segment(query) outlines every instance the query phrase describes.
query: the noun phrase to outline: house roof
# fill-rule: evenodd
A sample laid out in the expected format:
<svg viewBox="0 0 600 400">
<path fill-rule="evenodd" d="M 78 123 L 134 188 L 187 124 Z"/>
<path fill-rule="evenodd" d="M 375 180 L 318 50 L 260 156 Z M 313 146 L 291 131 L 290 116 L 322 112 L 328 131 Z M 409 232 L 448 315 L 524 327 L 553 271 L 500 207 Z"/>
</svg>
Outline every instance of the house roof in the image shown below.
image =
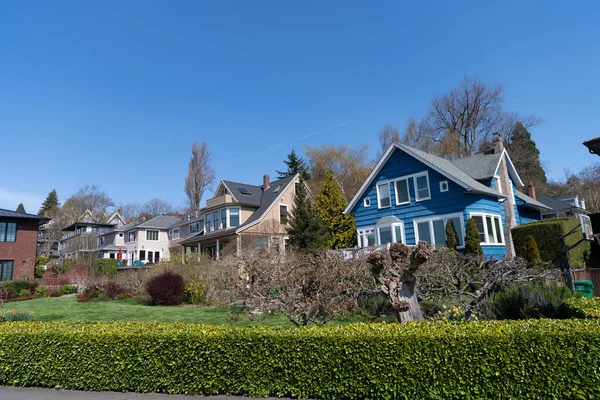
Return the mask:
<svg viewBox="0 0 600 400">
<path fill-rule="evenodd" d="M 542 195 L 537 196 L 538 200 L 548 207 L 548 209 L 556 210 L 577 209 L 583 210 L 583 209 L 567 202 L 562 199 L 542 194 Z"/>
<path fill-rule="evenodd" d="M 600 137 L 597 137 L 583 142 L 584 145 L 588 148 L 589 152 L 593 154 L 600 155 Z"/>
<path fill-rule="evenodd" d="M 100 247 L 99 250 L 102 251 L 118 251 L 119 249 L 123 250 L 127 250 L 125 246 L 117 246 L 113 244 L 108 244 L 108 245 Z"/>
<path fill-rule="evenodd" d="M 116 225 L 114 224 L 99 223 L 91 222 L 76 222 L 62 229 L 62 231 L 73 231 L 75 230 L 77 226 L 82 226 L 103 227 L 116 227 Z"/>
<path fill-rule="evenodd" d="M 0 218 L 28 219 L 37 220 L 44 222 L 48 221 L 51 219 L 49 217 L 41 216 L 35 214 L 23 213 L 5 209 L 0 209 Z"/>
<path fill-rule="evenodd" d="M 548 210 L 551 208 L 538 200 L 534 199 L 527 195 L 517 190 L 515 192 L 515 196 L 525 202 L 526 205 L 535 208 L 543 210 Z M 538 198 L 540 197 L 539 195 Z"/>
<path fill-rule="evenodd" d="M 228 190 L 237 201 L 241 203 L 252 205 L 260 206 L 263 193 L 262 186 L 250 185 L 231 181 L 223 180 L 223 184 L 226 186 Z M 239 190 L 242 189 L 242 191 L 246 190 L 248 194 L 244 194 Z"/>
<path fill-rule="evenodd" d="M 495 175 L 497 167 L 500 161 L 502 154 L 479 154 L 469 157 L 452 160 L 451 163 L 476 180 L 480 180 L 493 177 Z"/>
<path fill-rule="evenodd" d="M 175 223 L 182 220 L 181 218 L 169 215 L 159 215 L 144 222 L 138 224 L 135 228 L 148 228 L 163 229 L 167 229 Z"/>
<path fill-rule="evenodd" d="M 206 234 L 203 234 L 204 230 L 181 241 L 180 244 L 186 244 L 198 242 L 200 240 L 215 238 L 217 238 L 233 234 L 235 234 L 237 230 L 237 227 L 229 228 L 229 229 L 213 231 Z"/>
<path fill-rule="evenodd" d="M 190 224 L 205 220 L 204 219 L 203 215 L 199 217 L 195 217 L 188 220 L 189 219 L 185 219 L 185 218 L 176 222 L 169 227 L 169 229 L 173 229 L 187 224 Z"/>
</svg>

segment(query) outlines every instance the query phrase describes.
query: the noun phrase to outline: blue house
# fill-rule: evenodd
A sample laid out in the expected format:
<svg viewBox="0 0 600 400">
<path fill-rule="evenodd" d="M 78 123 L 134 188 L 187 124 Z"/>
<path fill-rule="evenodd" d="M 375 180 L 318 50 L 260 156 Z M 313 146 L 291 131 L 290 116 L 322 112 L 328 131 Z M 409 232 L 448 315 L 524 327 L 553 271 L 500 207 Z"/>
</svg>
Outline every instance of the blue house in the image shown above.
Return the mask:
<svg viewBox="0 0 600 400">
<path fill-rule="evenodd" d="M 380 246 L 395 242 L 413 245 L 423 240 L 434 245 L 446 245 L 445 226 L 448 220 L 452 221 L 459 238 L 459 249 L 463 248 L 467 220 L 472 217 L 476 224 L 485 256 L 498 258 L 515 255 L 511 235 L 511 228 L 529 222 L 541 219 L 541 212 L 550 208 L 535 199 L 535 191 L 530 186 L 532 197 L 519 192 L 516 188 L 524 186 L 498 134 L 493 137 L 494 153 L 479 154 L 465 158 L 450 161 L 400 143 L 394 143 L 388 148 L 344 212 L 355 215 L 359 247 Z"/>
</svg>

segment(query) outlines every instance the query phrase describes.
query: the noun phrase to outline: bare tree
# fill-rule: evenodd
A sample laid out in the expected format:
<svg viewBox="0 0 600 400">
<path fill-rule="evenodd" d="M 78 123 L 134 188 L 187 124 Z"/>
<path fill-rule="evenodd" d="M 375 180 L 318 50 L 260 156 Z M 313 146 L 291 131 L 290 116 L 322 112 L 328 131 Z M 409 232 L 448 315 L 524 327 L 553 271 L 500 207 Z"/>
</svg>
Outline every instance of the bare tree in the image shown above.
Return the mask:
<svg viewBox="0 0 600 400">
<path fill-rule="evenodd" d="M 210 152 L 205 142 L 199 145 L 194 141 L 192 148 L 192 156 L 189 163 L 188 175 L 185 180 L 184 190 L 187 196 L 191 213 L 200 209 L 202 197 L 206 190 L 210 188 L 215 179 L 215 171 L 210 165 Z"/>
<path fill-rule="evenodd" d="M 67 199 L 61 209 L 61 213 L 66 216 L 70 216 L 73 223 L 78 218 L 80 218 L 88 209 L 92 214 L 95 221 L 103 222 L 106 217 L 107 209 L 115 205 L 110 196 L 97 185 L 86 185 L 78 190 L 76 193 Z"/>
<path fill-rule="evenodd" d="M 140 213 L 147 215 L 148 219 L 156 216 L 173 212 L 174 208 L 172 204 L 162 199 L 158 198 L 154 198 L 147 201 L 142 208 Z"/>
<path fill-rule="evenodd" d="M 120 203 L 118 207 L 121 211 L 121 215 L 127 223 L 137 221 L 138 218 L 142 211 L 142 204 L 135 202 L 130 203 Z"/>
<path fill-rule="evenodd" d="M 400 142 L 400 135 L 398 131 L 390 124 L 386 124 L 383 128 L 379 135 L 379 142 L 381 150 L 377 158 L 380 158 L 390 145 L 394 142 Z"/>
</svg>

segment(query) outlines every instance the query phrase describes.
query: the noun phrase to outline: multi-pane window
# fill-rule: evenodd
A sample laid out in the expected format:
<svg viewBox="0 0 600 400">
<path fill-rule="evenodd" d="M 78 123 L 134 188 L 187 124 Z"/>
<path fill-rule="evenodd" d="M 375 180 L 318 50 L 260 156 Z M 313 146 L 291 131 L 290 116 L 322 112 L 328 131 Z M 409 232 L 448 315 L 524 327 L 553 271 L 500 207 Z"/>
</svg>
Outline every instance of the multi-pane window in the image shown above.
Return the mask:
<svg viewBox="0 0 600 400">
<path fill-rule="evenodd" d="M 140 261 L 145 260 L 146 256 L 146 254 L 145 250 L 140 250 L 139 253 L 139 259 Z"/>
<path fill-rule="evenodd" d="M 15 242 L 16 240 L 17 224 L 15 223 L 0 222 L 0 242 Z"/>
<path fill-rule="evenodd" d="M 395 181 L 396 204 L 397 205 L 405 204 L 410 202 L 409 190 L 408 185 L 408 179 L 403 179 Z"/>
<path fill-rule="evenodd" d="M 378 207 L 381 208 L 389 207 L 391 206 L 390 195 L 390 191 L 389 184 L 387 181 L 386 183 L 380 184 L 377 185 Z"/>
<path fill-rule="evenodd" d="M 134 242 L 136 239 L 136 233 L 135 231 L 131 231 L 129 232 L 128 233 L 128 242 Z"/>
<path fill-rule="evenodd" d="M 223 208 L 225 209 L 221 209 L 220 213 L 221 215 L 221 225 L 222 229 L 226 229 L 227 227 L 227 209 Z"/>
<path fill-rule="evenodd" d="M 238 208 L 230 208 L 229 211 L 229 226 L 232 227 L 236 227 L 240 225 L 240 209 Z"/>
<path fill-rule="evenodd" d="M 14 262 L 13 260 L 0 260 L 0 280 L 5 281 L 12 280 L 13 276 L 13 272 Z"/>
<path fill-rule="evenodd" d="M 472 214 L 471 216 L 476 224 L 481 244 L 484 245 L 503 245 L 504 243 L 501 220 L 499 215 L 483 214 Z"/>
<path fill-rule="evenodd" d="M 288 223 L 288 206 L 283 204 L 280 204 L 280 223 L 285 225 L 286 224 Z"/>
<path fill-rule="evenodd" d="M 199 223 L 194 223 L 189 225 L 189 234 L 193 234 L 198 232 L 199 228 Z"/>
<path fill-rule="evenodd" d="M 219 228 L 219 213 L 218 211 L 214 211 L 213 214 L 213 222 L 214 230 L 218 230 Z"/>
<path fill-rule="evenodd" d="M 212 222 L 211 219 L 211 215 L 209 212 L 205 217 L 205 226 L 206 224 L 205 232 L 207 233 L 211 231 Z"/>
<path fill-rule="evenodd" d="M 374 246 L 376 243 L 374 229 L 372 228 L 366 228 L 368 229 L 364 229 L 358 230 L 358 246 L 361 247 L 367 247 Z"/>
<path fill-rule="evenodd" d="M 429 219 L 415 221 L 415 226 L 416 242 L 424 241 L 434 245 L 446 246 L 446 224 L 451 220 L 458 238 L 458 247 L 462 247 L 464 244 L 463 224 L 461 214 L 453 214 L 451 215 L 441 216 Z"/>
<path fill-rule="evenodd" d="M 147 230 L 146 233 L 146 240 L 151 241 L 158 241 L 159 239 L 159 231 L 155 230 Z"/>
<path fill-rule="evenodd" d="M 416 201 L 427 200 L 431 198 L 430 193 L 428 176 L 427 172 L 413 176 L 414 181 L 416 197 Z"/>
<path fill-rule="evenodd" d="M 180 237 L 180 229 L 178 228 L 172 230 L 172 239 L 179 239 Z M 197 227 L 197 224 L 196 225 Z"/>
</svg>

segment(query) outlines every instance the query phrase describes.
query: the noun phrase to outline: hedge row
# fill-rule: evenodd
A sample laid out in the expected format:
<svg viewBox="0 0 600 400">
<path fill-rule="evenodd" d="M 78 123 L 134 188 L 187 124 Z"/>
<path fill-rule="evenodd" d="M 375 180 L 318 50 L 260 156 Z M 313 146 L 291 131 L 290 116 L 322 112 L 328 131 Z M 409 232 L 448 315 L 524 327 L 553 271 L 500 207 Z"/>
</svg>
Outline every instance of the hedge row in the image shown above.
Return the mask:
<svg viewBox="0 0 600 400">
<path fill-rule="evenodd" d="M 569 317 L 582 318 L 600 318 L 600 297 L 593 298 L 581 297 L 579 298 L 571 298 L 564 301 L 563 304 L 567 309 Z"/>
<path fill-rule="evenodd" d="M 570 217 L 572 218 L 555 218 L 524 224 L 516 227 L 511 230 L 516 254 L 520 257 L 526 258 L 526 244 L 529 236 L 533 236 L 536 242 L 542 260 L 546 262 L 554 260 L 560 250 L 560 237 L 573 229 L 579 224 L 579 219 Z M 590 251 L 590 247 L 589 243 L 584 243 L 568 252 L 569 260 L 573 268 L 584 266 L 584 253 Z M 579 230 L 566 238 L 566 244 L 570 246 L 576 243 L 583 237 L 581 231 Z M 560 266 L 560 259 L 556 259 L 557 266 Z"/>
<path fill-rule="evenodd" d="M 238 327 L 148 323 L 52 323 L 32 322 L 0 324 L 0 385 L 55 387 L 82 390 L 220 394 L 334 399 L 395 398 L 600 398 L 600 320 L 566 320 L 491 321 L 460 324 L 433 322 L 414 324 L 361 324 L 326 328 Z"/>
</svg>

